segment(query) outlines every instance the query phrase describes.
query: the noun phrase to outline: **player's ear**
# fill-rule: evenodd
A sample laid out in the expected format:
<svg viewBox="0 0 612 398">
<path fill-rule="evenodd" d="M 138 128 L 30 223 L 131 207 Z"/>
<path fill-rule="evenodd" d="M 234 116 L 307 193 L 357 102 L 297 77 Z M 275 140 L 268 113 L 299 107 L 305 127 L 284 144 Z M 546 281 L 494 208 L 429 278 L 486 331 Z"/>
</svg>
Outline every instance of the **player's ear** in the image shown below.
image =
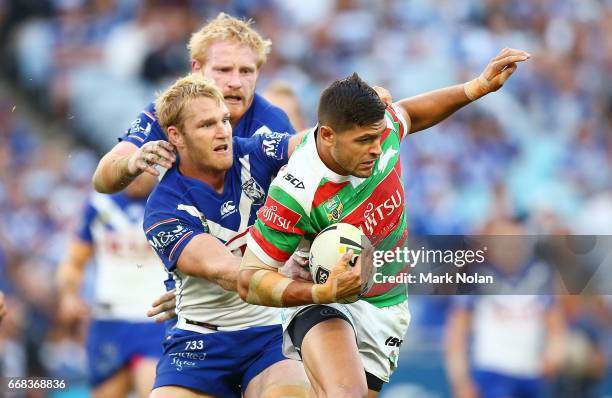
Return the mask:
<svg viewBox="0 0 612 398">
<path fill-rule="evenodd" d="M 192 59 L 191 62 L 191 69 L 192 73 L 197 73 L 202 71 L 202 66 L 200 62 L 194 59 Z"/>
<path fill-rule="evenodd" d="M 318 133 L 324 143 L 332 145 L 335 141 L 335 136 L 336 134 L 334 130 L 330 127 L 325 125 L 320 125 Z"/>
<path fill-rule="evenodd" d="M 180 132 L 177 127 L 173 126 L 169 126 L 167 129 L 168 141 L 177 148 L 178 148 L 183 146 L 183 136 Z"/>
</svg>

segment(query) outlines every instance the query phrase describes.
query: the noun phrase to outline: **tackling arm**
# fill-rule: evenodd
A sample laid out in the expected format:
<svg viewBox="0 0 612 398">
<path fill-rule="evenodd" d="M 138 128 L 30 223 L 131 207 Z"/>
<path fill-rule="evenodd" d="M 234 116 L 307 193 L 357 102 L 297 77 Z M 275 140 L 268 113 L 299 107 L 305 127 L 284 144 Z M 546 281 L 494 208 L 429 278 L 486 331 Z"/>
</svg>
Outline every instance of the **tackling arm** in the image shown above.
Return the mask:
<svg viewBox="0 0 612 398">
<path fill-rule="evenodd" d="M 498 90 L 517 68 L 517 62 L 526 61 L 531 56 L 526 51 L 504 48 L 496 57 L 491 60 L 480 76 L 466 83 L 445 88 L 401 100 L 396 104 L 406 119 L 411 121 L 410 133 L 418 132 L 437 124 L 467 104 L 485 95 Z"/>
<path fill-rule="evenodd" d="M 224 290 L 236 291 L 240 262 L 240 258 L 231 254 L 227 248 L 216 238 L 210 234 L 204 233 L 196 236 L 185 246 L 180 255 L 177 262 L 177 268 L 184 273 L 189 275 L 206 279 L 221 286 Z"/>
<path fill-rule="evenodd" d="M 176 305 L 176 293 L 174 289 L 165 293 L 154 301 L 151 308 L 147 312 L 147 317 L 154 317 L 156 322 L 162 322 L 176 317 L 175 307 Z M 303 269 L 308 260 L 300 257 L 294 254 L 279 271 L 284 275 L 292 279 L 301 280 L 306 282 L 311 281 L 310 273 Z"/>
</svg>

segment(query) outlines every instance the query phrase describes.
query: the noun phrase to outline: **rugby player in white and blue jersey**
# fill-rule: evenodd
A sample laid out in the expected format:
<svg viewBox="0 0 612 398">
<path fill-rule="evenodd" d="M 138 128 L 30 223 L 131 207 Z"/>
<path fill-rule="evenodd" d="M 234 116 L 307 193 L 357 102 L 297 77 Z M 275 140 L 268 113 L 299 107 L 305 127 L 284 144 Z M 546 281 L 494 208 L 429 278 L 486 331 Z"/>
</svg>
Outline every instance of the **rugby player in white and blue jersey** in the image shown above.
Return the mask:
<svg viewBox="0 0 612 398">
<path fill-rule="evenodd" d="M 493 276 L 496 283 L 477 295 L 455 297 L 447 328 L 447 370 L 454 397 L 503 398 L 507 397 L 536 398 L 546 396 L 548 378 L 555 375 L 561 367 L 563 353 L 565 328 L 562 312 L 555 295 L 555 278 L 549 264 L 534 257 L 532 237 L 526 236 L 527 231 L 514 220 L 496 220 L 488 224 L 483 233 L 494 236 L 488 243 L 487 264 L 477 268 L 479 274 Z"/>
<path fill-rule="evenodd" d="M 80 228 L 71 243 L 66 258 L 58 269 L 59 311 L 60 319 L 68 323 L 85 320 L 91 317 L 86 345 L 90 380 L 94 397 L 127 397 L 131 390 L 136 391 L 138 397 L 147 397 L 153 385 L 156 364 L 162 353 L 164 327 L 151 321 L 145 314 L 150 302 L 163 291 L 160 281 L 165 275 L 162 264 L 148 244 L 141 230 L 146 199 L 156 182 L 155 176 L 141 175 L 129 185 L 125 191 L 114 195 L 93 193 L 87 202 Z M 80 298 L 80 291 L 86 268 L 92 257 L 96 265 L 94 297 L 90 307 Z"/>
<path fill-rule="evenodd" d="M 179 80 L 161 95 L 156 104 L 159 119 L 178 155 L 175 164 L 167 171 L 147 202 L 143 228 L 150 243 L 176 281 L 178 319 L 176 328 L 169 333 L 164 345 L 164 354 L 158 365 L 153 397 L 181 396 L 254 397 L 308 396 L 308 384 L 301 364 L 282 355 L 282 331 L 278 309 L 246 304 L 236 292 L 241 253 L 245 249 L 247 231 L 256 218 L 256 212 L 263 204 L 271 179 L 285 163 L 302 136 L 268 132 L 250 138 L 232 137 L 229 112 L 218 89 L 199 74 L 193 74 Z"/>
</svg>

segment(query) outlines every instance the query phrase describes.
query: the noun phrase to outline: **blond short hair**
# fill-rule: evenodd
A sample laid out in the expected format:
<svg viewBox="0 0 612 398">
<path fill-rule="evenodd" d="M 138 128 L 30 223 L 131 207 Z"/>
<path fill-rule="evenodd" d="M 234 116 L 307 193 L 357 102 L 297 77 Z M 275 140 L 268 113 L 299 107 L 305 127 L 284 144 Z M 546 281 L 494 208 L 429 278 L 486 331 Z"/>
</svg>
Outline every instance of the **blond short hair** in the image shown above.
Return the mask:
<svg viewBox="0 0 612 398">
<path fill-rule="evenodd" d="M 198 61 L 201 65 L 206 64 L 208 49 L 214 42 L 226 40 L 232 40 L 248 46 L 254 51 L 257 56 L 257 67 L 258 69 L 266 62 L 267 56 L 270 52 L 272 44 L 270 40 L 264 38 L 257 32 L 251 28 L 253 22 L 251 19 L 245 20 L 235 18 L 222 12 L 197 32 L 193 33 L 187 46 L 190 52 L 191 59 Z"/>
<path fill-rule="evenodd" d="M 223 103 L 224 97 L 213 81 L 204 77 L 200 74 L 190 74 L 186 76 L 178 79 L 175 83 L 162 93 L 159 96 L 155 102 L 155 108 L 159 123 L 167 137 L 167 128 L 173 125 L 182 131 L 186 117 L 186 107 L 190 101 L 203 97 L 213 99 L 219 104 Z"/>
</svg>

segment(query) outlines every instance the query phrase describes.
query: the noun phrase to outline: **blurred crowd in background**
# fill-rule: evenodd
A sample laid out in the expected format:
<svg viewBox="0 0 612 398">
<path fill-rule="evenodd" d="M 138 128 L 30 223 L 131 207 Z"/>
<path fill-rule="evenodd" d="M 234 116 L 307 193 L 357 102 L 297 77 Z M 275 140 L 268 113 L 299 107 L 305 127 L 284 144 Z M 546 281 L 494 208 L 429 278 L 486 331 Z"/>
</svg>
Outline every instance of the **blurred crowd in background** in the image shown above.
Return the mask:
<svg viewBox="0 0 612 398">
<path fill-rule="evenodd" d="M 313 125 L 319 92 L 331 81 L 356 71 L 369 83 L 386 87 L 397 99 L 472 79 L 503 46 L 523 49 L 533 54 L 500 92 L 485 98 L 436 127 L 410 137 L 402 148 L 409 226 L 413 234 L 473 234 L 497 219 L 519 220 L 526 234 L 612 234 L 612 0 L 469 0 L 458 2 L 447 0 L 376 1 L 354 0 L 224 0 L 0 0 L 0 207 L 0 289 L 6 293 L 9 313 L 0 330 L 0 367 L 4 375 L 68 375 L 77 383 L 86 379 L 82 328 L 64 326 L 56 318 L 53 276 L 80 215 L 82 202 L 91 188 L 89 180 L 100 155 L 110 148 L 159 89 L 190 70 L 186 43 L 191 33 L 220 11 L 254 19 L 256 29 L 274 42 L 272 51 L 260 74 L 259 92 L 281 80 L 296 93 L 292 120 L 298 129 Z M 413 300 L 413 334 L 404 350 L 442 350 L 441 339 L 447 300 L 419 298 Z M 587 304 L 580 317 L 589 317 L 603 338 L 593 340 L 609 353 L 609 318 L 600 315 L 606 304 Z M 408 360 L 397 374 L 410 373 L 417 364 Z"/>
</svg>

